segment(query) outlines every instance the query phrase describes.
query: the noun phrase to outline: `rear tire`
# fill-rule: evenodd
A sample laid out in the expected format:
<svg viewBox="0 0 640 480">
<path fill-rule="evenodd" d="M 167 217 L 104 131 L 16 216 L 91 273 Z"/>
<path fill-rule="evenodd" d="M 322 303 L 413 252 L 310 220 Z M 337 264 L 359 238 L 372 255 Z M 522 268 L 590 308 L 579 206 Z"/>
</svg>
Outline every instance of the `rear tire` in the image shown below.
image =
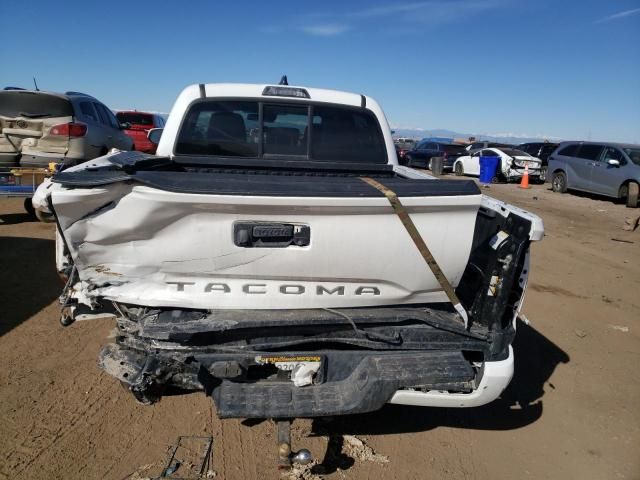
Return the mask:
<svg viewBox="0 0 640 480">
<path fill-rule="evenodd" d="M 547 167 L 542 167 L 540 171 L 539 180 L 539 182 L 543 184 L 546 180 L 547 171 Z"/>
<path fill-rule="evenodd" d="M 406 167 L 412 167 L 412 158 L 409 156 L 405 156 L 404 162 Z"/>
<path fill-rule="evenodd" d="M 24 208 L 25 210 L 32 219 L 36 219 L 35 210 L 32 203 L 32 199 L 28 197 L 24 199 L 24 204 L 23 202 Z"/>
<path fill-rule="evenodd" d="M 552 191 L 559 193 L 565 193 L 567 190 L 567 183 L 566 174 L 561 171 L 554 173 L 551 180 L 552 186 Z"/>
<path fill-rule="evenodd" d="M 638 208 L 638 202 L 640 191 L 640 185 L 635 182 L 630 182 L 627 186 L 626 206 L 629 208 Z"/>
<path fill-rule="evenodd" d="M 456 176 L 463 176 L 464 174 L 464 168 L 461 162 L 457 162 L 454 167 L 454 171 Z"/>
</svg>

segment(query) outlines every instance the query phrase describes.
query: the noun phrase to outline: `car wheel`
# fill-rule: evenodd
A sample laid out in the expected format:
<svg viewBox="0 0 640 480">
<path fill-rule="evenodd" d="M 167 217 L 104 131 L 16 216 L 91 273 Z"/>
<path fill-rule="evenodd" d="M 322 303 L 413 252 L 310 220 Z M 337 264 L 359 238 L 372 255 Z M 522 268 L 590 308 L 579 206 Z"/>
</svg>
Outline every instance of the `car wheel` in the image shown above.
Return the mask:
<svg viewBox="0 0 640 480">
<path fill-rule="evenodd" d="M 412 159 L 411 157 L 406 155 L 405 158 L 405 165 L 408 167 L 412 167 Z"/>
<path fill-rule="evenodd" d="M 23 205 L 25 210 L 31 218 L 35 219 L 36 218 L 35 211 L 31 198 L 25 198 Z"/>
<path fill-rule="evenodd" d="M 630 208 L 634 208 L 638 207 L 638 202 L 640 190 L 639 184 L 635 182 L 631 182 L 627 185 L 626 206 Z"/>
<path fill-rule="evenodd" d="M 544 183 L 546 180 L 547 168 L 543 167 L 540 171 L 539 180 L 540 183 Z"/>
<path fill-rule="evenodd" d="M 500 177 L 496 175 L 497 176 L 492 177 L 491 182 L 493 184 L 497 184 L 501 182 L 501 181 Z"/>
<path fill-rule="evenodd" d="M 565 193 L 567 190 L 567 182 L 566 175 L 563 171 L 553 173 L 551 184 L 552 182 L 552 191 L 559 193 Z"/>
<path fill-rule="evenodd" d="M 432 163 L 431 158 L 428 162 L 427 167 L 427 169 L 431 171 L 432 169 Z"/>
<path fill-rule="evenodd" d="M 461 162 L 457 162 L 454 167 L 455 175 L 458 176 L 463 176 L 464 174 L 464 168 Z"/>
</svg>

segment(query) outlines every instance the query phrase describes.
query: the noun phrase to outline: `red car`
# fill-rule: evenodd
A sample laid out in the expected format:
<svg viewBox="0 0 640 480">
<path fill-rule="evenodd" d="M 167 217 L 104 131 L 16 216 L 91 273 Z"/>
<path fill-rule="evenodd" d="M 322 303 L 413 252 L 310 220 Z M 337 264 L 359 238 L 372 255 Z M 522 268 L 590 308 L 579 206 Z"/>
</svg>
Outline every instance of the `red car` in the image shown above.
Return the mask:
<svg viewBox="0 0 640 480">
<path fill-rule="evenodd" d="M 406 154 L 414 148 L 415 148 L 415 141 L 412 139 L 401 139 L 397 140 L 394 140 L 395 147 L 398 161 L 401 165 L 406 165 L 407 161 Z"/>
<path fill-rule="evenodd" d="M 160 115 L 151 113 L 135 111 L 123 111 L 115 113 L 120 124 L 128 124 L 128 127 L 123 132 L 134 140 L 134 149 L 141 152 L 155 154 L 157 146 L 148 140 L 147 135 L 150 129 L 157 128 L 163 128 L 165 124 L 165 120 Z"/>
</svg>

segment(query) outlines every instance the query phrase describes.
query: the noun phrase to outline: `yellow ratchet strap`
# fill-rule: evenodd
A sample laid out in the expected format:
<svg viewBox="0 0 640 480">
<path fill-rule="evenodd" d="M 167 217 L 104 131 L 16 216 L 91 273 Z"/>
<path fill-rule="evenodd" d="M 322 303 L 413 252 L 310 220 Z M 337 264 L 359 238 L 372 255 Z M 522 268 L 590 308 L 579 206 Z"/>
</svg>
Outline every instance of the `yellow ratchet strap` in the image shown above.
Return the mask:
<svg viewBox="0 0 640 480">
<path fill-rule="evenodd" d="M 393 191 L 382 184 L 371 178 L 361 176 L 361 180 L 373 187 L 385 195 L 400 220 L 436 279 L 443 289 L 449 300 L 457 312 L 464 322 L 465 328 L 468 328 L 468 315 L 456 294 L 454 289 L 442 271 L 409 215 L 397 195 Z"/>
</svg>

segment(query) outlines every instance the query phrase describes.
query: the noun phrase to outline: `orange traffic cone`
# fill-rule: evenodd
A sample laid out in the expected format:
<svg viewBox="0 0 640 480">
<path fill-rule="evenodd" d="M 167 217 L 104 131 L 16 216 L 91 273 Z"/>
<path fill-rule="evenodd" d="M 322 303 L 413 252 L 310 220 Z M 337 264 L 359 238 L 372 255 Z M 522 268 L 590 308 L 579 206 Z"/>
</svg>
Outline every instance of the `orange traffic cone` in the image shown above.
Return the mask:
<svg viewBox="0 0 640 480">
<path fill-rule="evenodd" d="M 529 189 L 530 188 L 529 183 L 529 168 L 527 163 L 525 166 L 525 171 L 520 183 L 519 188 L 525 189 Z"/>
</svg>

